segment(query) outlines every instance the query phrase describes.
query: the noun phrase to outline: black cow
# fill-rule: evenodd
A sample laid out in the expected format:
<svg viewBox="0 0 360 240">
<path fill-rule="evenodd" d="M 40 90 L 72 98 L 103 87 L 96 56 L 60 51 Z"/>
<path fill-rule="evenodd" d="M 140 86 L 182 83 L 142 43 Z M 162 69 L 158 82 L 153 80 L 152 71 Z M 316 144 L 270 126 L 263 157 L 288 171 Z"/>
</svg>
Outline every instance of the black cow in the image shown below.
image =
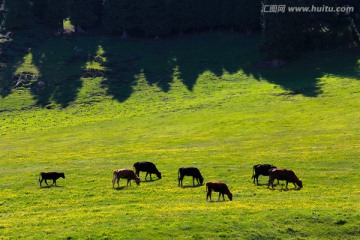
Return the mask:
<svg viewBox="0 0 360 240">
<path fill-rule="evenodd" d="M 261 175 L 265 176 L 269 176 L 269 170 L 277 167 L 269 164 L 258 164 L 253 166 L 253 174 L 252 178 L 254 179 L 254 185 L 256 180 L 256 184 L 258 185 L 258 177 Z"/>
<path fill-rule="evenodd" d="M 204 179 L 201 174 L 198 168 L 194 167 L 182 167 L 184 168 L 179 168 L 178 173 L 178 185 L 181 186 L 182 186 L 182 183 L 184 176 L 192 176 L 193 178 L 193 186 L 195 186 L 194 181 L 194 179 L 196 179 L 198 184 L 203 184 Z"/>
<path fill-rule="evenodd" d="M 288 182 L 292 182 L 296 189 L 296 185 L 298 185 L 300 189 L 301 188 L 303 187 L 302 181 L 298 178 L 292 170 L 286 169 L 274 168 L 276 169 L 271 169 L 269 172 L 269 177 L 268 186 L 269 188 L 271 184 L 273 189 L 273 183 L 275 179 L 280 180 L 285 180 L 286 182 L 286 189 L 288 189 Z"/>
<path fill-rule="evenodd" d="M 147 177 L 149 173 L 150 174 L 150 178 L 152 181 L 152 174 L 156 174 L 159 180 L 160 179 L 162 178 L 161 173 L 162 172 L 159 172 L 154 163 L 150 162 L 137 162 L 132 166 L 134 166 L 136 175 L 139 177 L 140 177 L 140 171 L 145 172 L 146 172 L 145 181 Z"/>
<path fill-rule="evenodd" d="M 49 186 L 47 182 L 47 180 L 52 180 L 54 185 L 56 186 L 56 180 L 60 178 L 60 177 L 65 179 L 65 174 L 62 172 L 41 172 L 39 178 L 40 188 L 43 181 Z"/>
<path fill-rule="evenodd" d="M 225 183 L 219 182 L 208 182 L 207 181 L 206 186 L 207 194 L 206 199 L 207 201 L 209 197 L 211 202 L 211 195 L 212 191 L 217 192 L 219 192 L 218 202 L 220 199 L 221 194 L 225 202 L 224 194 L 226 194 L 231 202 L 233 197 L 232 193 L 229 191 L 228 187 Z"/>
</svg>

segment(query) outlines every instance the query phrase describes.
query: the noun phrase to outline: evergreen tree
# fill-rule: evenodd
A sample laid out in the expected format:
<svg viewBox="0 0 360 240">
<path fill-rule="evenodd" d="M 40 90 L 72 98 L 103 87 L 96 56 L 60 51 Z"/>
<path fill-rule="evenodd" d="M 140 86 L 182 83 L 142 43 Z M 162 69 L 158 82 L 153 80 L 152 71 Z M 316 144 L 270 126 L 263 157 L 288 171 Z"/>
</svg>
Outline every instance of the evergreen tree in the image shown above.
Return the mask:
<svg viewBox="0 0 360 240">
<path fill-rule="evenodd" d="M 67 8 L 68 4 L 67 0 L 46 0 L 46 6 L 44 16 L 45 22 L 50 26 L 55 27 L 59 29 L 63 29 L 63 21 L 68 17 Z"/>
<path fill-rule="evenodd" d="M 99 7 L 99 0 L 70 0 L 69 9 L 69 15 L 71 23 L 75 26 L 75 30 L 77 33 L 79 26 L 83 29 L 88 29 L 94 25 L 99 21 L 99 13 L 98 13 L 96 8 Z"/>
<path fill-rule="evenodd" d="M 42 21 L 40 22 L 44 21 L 44 15 L 46 10 L 47 0 L 33 0 L 32 3 L 33 13 L 37 20 Z"/>
<path fill-rule="evenodd" d="M 305 39 L 304 26 L 306 23 L 306 16 L 304 16 L 304 13 L 278 13 L 264 12 L 263 15 L 263 37 L 262 42 L 260 48 L 262 53 L 263 53 L 270 58 L 275 59 L 287 59 L 292 57 L 298 54 L 300 50 Z M 286 0 L 265 0 L 264 3 L 266 5 L 286 5 Z"/>
<path fill-rule="evenodd" d="M 172 24 L 172 28 L 174 32 L 182 33 L 188 31 L 189 29 L 188 23 L 186 22 L 185 13 L 187 10 L 186 0 L 172 0 L 170 1 L 169 12 L 170 17 L 171 15 L 172 21 L 171 19 Z"/>
<path fill-rule="evenodd" d="M 147 36 L 156 36 L 154 37 L 164 36 L 170 33 L 172 28 L 171 18 L 169 13 L 171 0 L 141 0 L 141 10 L 142 22 L 141 26 Z"/>
<path fill-rule="evenodd" d="M 138 0 L 106 0 L 104 4 L 104 11 L 103 22 L 104 26 L 109 32 L 118 33 L 123 33 L 123 36 L 126 36 L 128 31 L 137 28 L 140 24 L 139 8 L 138 4 Z"/>
<path fill-rule="evenodd" d="M 32 17 L 31 9 L 31 5 L 29 0 L 4 0 L 4 8 L 5 12 L 4 15 L 3 24 L 1 25 L 7 29 L 19 29 L 23 28 L 27 26 L 31 23 Z"/>
<path fill-rule="evenodd" d="M 201 11 L 201 4 L 199 1 L 187 0 L 183 0 L 185 5 L 185 9 L 187 9 L 184 11 L 183 18 L 186 23 L 186 29 L 194 31 L 200 29 L 201 27 L 201 20 L 199 12 Z"/>
<path fill-rule="evenodd" d="M 290 6 L 319 7 L 320 9 L 316 11 L 299 13 L 294 12 L 276 13 L 263 13 L 263 38 L 261 46 L 262 52 L 271 58 L 290 58 L 304 51 L 319 49 L 327 49 L 339 47 L 352 47 L 359 43 L 359 38 L 358 12 L 359 2 L 351 0 L 295 0 Z M 264 0 L 264 5 L 289 5 L 287 1 L 283 0 Z M 347 5 L 354 7 L 354 12 L 350 13 L 335 12 L 336 7 L 343 7 Z M 332 7 L 334 11 L 328 12 L 320 11 L 322 6 Z"/>
<path fill-rule="evenodd" d="M 221 24 L 221 13 L 222 5 L 225 3 L 220 0 L 198 0 L 198 12 L 200 20 L 199 23 L 199 28 L 202 29 L 211 29 L 214 27 L 219 27 Z"/>
</svg>

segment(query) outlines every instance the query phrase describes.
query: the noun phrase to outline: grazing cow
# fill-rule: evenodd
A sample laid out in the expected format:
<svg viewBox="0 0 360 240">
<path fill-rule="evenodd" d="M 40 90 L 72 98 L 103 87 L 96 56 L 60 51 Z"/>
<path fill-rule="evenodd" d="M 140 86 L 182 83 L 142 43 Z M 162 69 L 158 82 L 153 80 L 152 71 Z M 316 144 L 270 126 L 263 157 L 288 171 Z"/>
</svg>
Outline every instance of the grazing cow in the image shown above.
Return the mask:
<svg viewBox="0 0 360 240">
<path fill-rule="evenodd" d="M 132 166 L 134 166 L 136 175 L 139 177 L 140 177 L 140 171 L 146 172 L 145 181 L 149 173 L 150 175 L 150 179 L 152 180 L 152 176 L 151 174 L 157 174 L 155 175 L 159 178 L 157 179 L 161 179 L 161 172 L 159 172 L 154 163 L 150 162 L 137 162 Z"/>
<path fill-rule="evenodd" d="M 182 183 L 184 176 L 192 176 L 193 178 L 193 186 L 195 186 L 194 181 L 194 179 L 196 179 L 198 184 L 203 184 L 204 179 L 201 174 L 198 168 L 194 167 L 182 167 L 184 168 L 179 168 L 178 173 L 178 184 L 179 186 L 183 186 Z"/>
<path fill-rule="evenodd" d="M 256 180 L 256 184 L 258 185 L 258 177 L 261 175 L 265 176 L 269 176 L 269 170 L 277 167 L 269 164 L 258 164 L 253 166 L 253 174 L 252 178 L 254 179 L 254 185 Z"/>
<path fill-rule="evenodd" d="M 270 187 L 270 183 L 273 189 L 273 183 L 275 179 L 280 180 L 285 180 L 286 182 L 286 189 L 288 189 L 288 182 L 292 182 L 296 189 L 296 185 L 298 185 L 300 189 L 301 188 L 303 187 L 302 181 L 298 178 L 292 170 L 286 169 L 274 168 L 276 169 L 271 169 L 269 172 L 269 176 L 268 187 Z"/>
<path fill-rule="evenodd" d="M 120 178 L 127 179 L 127 187 L 130 181 L 130 186 L 131 184 L 131 180 L 135 180 L 136 184 L 139 185 L 140 183 L 140 178 L 135 174 L 133 170 L 129 169 L 119 169 L 114 171 L 114 177 L 112 183 L 114 189 L 114 186 L 116 181 L 119 187 L 119 182 Z"/>
<path fill-rule="evenodd" d="M 60 177 L 65 179 L 65 176 L 63 172 L 41 172 L 39 178 L 40 188 L 43 181 L 49 186 L 47 182 L 47 180 L 52 180 L 53 182 L 53 184 L 51 184 L 56 186 L 56 180 L 60 178 Z"/>
<path fill-rule="evenodd" d="M 212 191 L 216 192 L 220 192 L 219 193 L 218 201 L 220 201 L 220 195 L 222 195 L 224 201 L 225 201 L 224 194 L 226 194 L 231 202 L 232 200 L 232 194 L 229 190 L 226 184 L 221 182 L 207 182 L 206 185 L 207 195 L 206 199 L 207 201 L 209 196 L 211 202 L 211 195 Z"/>
</svg>

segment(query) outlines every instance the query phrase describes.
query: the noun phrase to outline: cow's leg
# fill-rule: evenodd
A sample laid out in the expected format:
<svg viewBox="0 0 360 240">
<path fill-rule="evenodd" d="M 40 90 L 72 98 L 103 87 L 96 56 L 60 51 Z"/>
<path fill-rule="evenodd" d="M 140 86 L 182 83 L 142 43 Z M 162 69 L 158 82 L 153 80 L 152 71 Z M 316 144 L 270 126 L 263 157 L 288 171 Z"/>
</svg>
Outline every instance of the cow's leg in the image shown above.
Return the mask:
<svg viewBox="0 0 360 240">
<path fill-rule="evenodd" d="M 286 189 L 288 189 L 288 181 L 286 181 Z"/>
<path fill-rule="evenodd" d="M 195 177 L 193 175 L 193 187 L 194 185 L 195 187 L 194 182 Z"/>
<path fill-rule="evenodd" d="M 274 187 L 273 183 L 275 179 L 269 178 L 268 185 L 268 189 L 271 183 L 272 188 L 274 188 Z"/>
<path fill-rule="evenodd" d="M 57 186 L 56 185 L 56 179 L 52 179 L 53 181 L 53 185 Z"/>
<path fill-rule="evenodd" d="M 116 182 L 118 179 L 115 173 L 114 176 L 112 183 L 113 189 L 114 187 L 114 186 Z M 119 182 L 118 183 L 119 185 Z"/>
<path fill-rule="evenodd" d="M 120 186 L 119 185 L 120 177 L 117 177 L 117 184 L 119 188 Z"/>
<path fill-rule="evenodd" d="M 147 177 L 149 173 L 147 171 L 146 173 L 145 180 L 147 180 Z M 150 176 L 151 176 L 151 175 L 150 174 Z"/>
<path fill-rule="evenodd" d="M 210 200 L 211 202 L 211 192 L 213 191 L 209 190 L 208 190 L 206 199 L 207 201 L 209 196 Z"/>
<path fill-rule="evenodd" d="M 220 201 L 221 192 L 219 192 L 218 201 Z"/>
<path fill-rule="evenodd" d="M 47 185 L 48 186 L 49 186 L 47 182 L 47 179 L 45 177 L 45 182 Z"/>
<path fill-rule="evenodd" d="M 180 176 L 178 180 L 179 183 L 177 184 L 180 186 L 182 186 L 183 176 Z"/>
<path fill-rule="evenodd" d="M 254 185 L 256 181 L 256 185 L 258 185 L 258 177 L 260 176 L 256 173 L 254 176 Z"/>
</svg>

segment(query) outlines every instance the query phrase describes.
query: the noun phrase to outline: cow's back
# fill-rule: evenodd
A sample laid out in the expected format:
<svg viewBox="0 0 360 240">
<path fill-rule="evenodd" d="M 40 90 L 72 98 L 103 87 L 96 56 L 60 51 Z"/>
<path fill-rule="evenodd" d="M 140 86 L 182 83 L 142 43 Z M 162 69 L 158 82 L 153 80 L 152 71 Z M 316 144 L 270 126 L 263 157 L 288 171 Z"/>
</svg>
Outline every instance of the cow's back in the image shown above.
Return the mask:
<svg viewBox="0 0 360 240">
<path fill-rule="evenodd" d="M 184 168 L 179 168 L 179 171 L 182 176 L 188 176 L 201 177 L 201 174 L 198 168 L 194 167 L 182 167 Z"/>
<path fill-rule="evenodd" d="M 281 180 L 294 181 L 298 181 L 298 179 L 293 171 L 288 169 L 281 169 L 275 168 L 277 169 L 271 169 L 273 170 L 269 171 L 269 174 L 271 178 Z"/>
<path fill-rule="evenodd" d="M 216 192 L 229 192 L 229 190 L 226 184 L 225 183 L 217 182 L 210 182 L 206 183 L 206 185 L 209 190 L 212 190 Z"/>
<path fill-rule="evenodd" d="M 118 169 L 120 170 L 115 170 L 114 173 L 115 174 L 120 178 L 129 178 L 131 179 L 136 177 L 134 172 L 132 171 L 134 170 L 128 169 Z"/>
</svg>

